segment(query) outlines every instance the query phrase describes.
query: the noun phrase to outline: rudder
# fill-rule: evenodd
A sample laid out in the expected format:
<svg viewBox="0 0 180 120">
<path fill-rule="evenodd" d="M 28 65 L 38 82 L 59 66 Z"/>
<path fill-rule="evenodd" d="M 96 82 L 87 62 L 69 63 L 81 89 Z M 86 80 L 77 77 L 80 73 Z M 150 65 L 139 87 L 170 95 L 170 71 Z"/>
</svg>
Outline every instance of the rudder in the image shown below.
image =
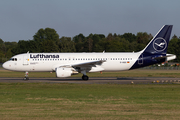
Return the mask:
<svg viewBox="0 0 180 120">
<path fill-rule="evenodd" d="M 168 45 L 169 42 L 172 29 L 173 26 L 171 25 L 164 25 L 154 37 L 149 43 L 142 51 L 142 53 L 149 54 L 166 54 Z"/>
</svg>

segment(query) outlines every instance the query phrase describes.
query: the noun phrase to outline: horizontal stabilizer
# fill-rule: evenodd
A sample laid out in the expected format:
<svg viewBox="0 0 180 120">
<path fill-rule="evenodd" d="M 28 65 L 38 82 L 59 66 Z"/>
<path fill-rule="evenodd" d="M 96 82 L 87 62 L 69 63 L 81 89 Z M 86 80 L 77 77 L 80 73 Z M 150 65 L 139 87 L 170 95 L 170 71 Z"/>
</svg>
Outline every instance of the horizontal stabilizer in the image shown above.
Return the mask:
<svg viewBox="0 0 180 120">
<path fill-rule="evenodd" d="M 157 60 L 163 59 L 167 59 L 165 60 L 168 61 L 176 59 L 176 55 L 170 54 L 166 54 L 168 55 L 164 56 L 153 58 Z"/>
</svg>

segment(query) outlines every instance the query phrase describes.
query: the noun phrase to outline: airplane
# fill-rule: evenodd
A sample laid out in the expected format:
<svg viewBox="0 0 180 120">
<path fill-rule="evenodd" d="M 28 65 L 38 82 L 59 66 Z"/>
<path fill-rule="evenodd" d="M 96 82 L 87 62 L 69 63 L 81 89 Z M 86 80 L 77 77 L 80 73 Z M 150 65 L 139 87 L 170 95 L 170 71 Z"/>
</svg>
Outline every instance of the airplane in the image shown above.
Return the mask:
<svg viewBox="0 0 180 120">
<path fill-rule="evenodd" d="M 82 78 L 83 80 L 87 80 L 90 78 L 85 74 L 89 72 L 116 71 L 121 71 L 130 70 L 147 66 L 161 63 L 175 59 L 176 59 L 176 55 L 170 54 L 166 54 L 169 41 L 173 25 L 164 25 L 158 32 L 144 49 L 138 52 L 112 52 L 92 53 L 30 53 L 28 52 L 23 54 L 19 54 L 14 56 L 8 61 L 3 64 L 3 68 L 14 71 L 21 71 L 25 72 L 25 75 L 24 80 L 29 80 L 28 73 L 29 72 L 56 72 L 56 77 L 62 78 L 63 77 L 70 77 L 70 76 L 75 74 L 82 73 Z"/>
</svg>

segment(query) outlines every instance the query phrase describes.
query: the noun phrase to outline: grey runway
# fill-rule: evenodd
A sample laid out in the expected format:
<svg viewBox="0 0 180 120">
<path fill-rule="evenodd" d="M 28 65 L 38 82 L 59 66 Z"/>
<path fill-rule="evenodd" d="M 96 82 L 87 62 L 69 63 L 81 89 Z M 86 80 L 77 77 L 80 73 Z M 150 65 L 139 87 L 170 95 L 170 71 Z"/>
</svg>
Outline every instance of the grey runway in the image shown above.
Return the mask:
<svg viewBox="0 0 180 120">
<path fill-rule="evenodd" d="M 0 78 L 0 83 L 4 82 L 7 83 L 36 83 L 40 82 L 49 83 L 67 83 L 84 84 L 157 84 L 174 83 L 180 83 L 180 78 L 175 78 L 159 77 L 131 77 L 119 78 L 115 77 L 107 78 L 91 78 L 87 81 L 85 81 L 80 78 L 75 78 L 71 77 L 69 78 L 30 78 L 30 80 L 23 80 L 23 78 Z"/>
</svg>

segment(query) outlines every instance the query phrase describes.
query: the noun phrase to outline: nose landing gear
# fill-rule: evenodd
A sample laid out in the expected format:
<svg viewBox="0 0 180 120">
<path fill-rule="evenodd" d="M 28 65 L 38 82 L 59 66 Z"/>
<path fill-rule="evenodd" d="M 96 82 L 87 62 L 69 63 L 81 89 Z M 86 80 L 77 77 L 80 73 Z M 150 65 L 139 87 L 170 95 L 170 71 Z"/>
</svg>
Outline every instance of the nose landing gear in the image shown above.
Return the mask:
<svg viewBox="0 0 180 120">
<path fill-rule="evenodd" d="M 25 72 L 25 75 L 24 80 L 29 80 L 28 73 L 29 72 Z"/>
</svg>

